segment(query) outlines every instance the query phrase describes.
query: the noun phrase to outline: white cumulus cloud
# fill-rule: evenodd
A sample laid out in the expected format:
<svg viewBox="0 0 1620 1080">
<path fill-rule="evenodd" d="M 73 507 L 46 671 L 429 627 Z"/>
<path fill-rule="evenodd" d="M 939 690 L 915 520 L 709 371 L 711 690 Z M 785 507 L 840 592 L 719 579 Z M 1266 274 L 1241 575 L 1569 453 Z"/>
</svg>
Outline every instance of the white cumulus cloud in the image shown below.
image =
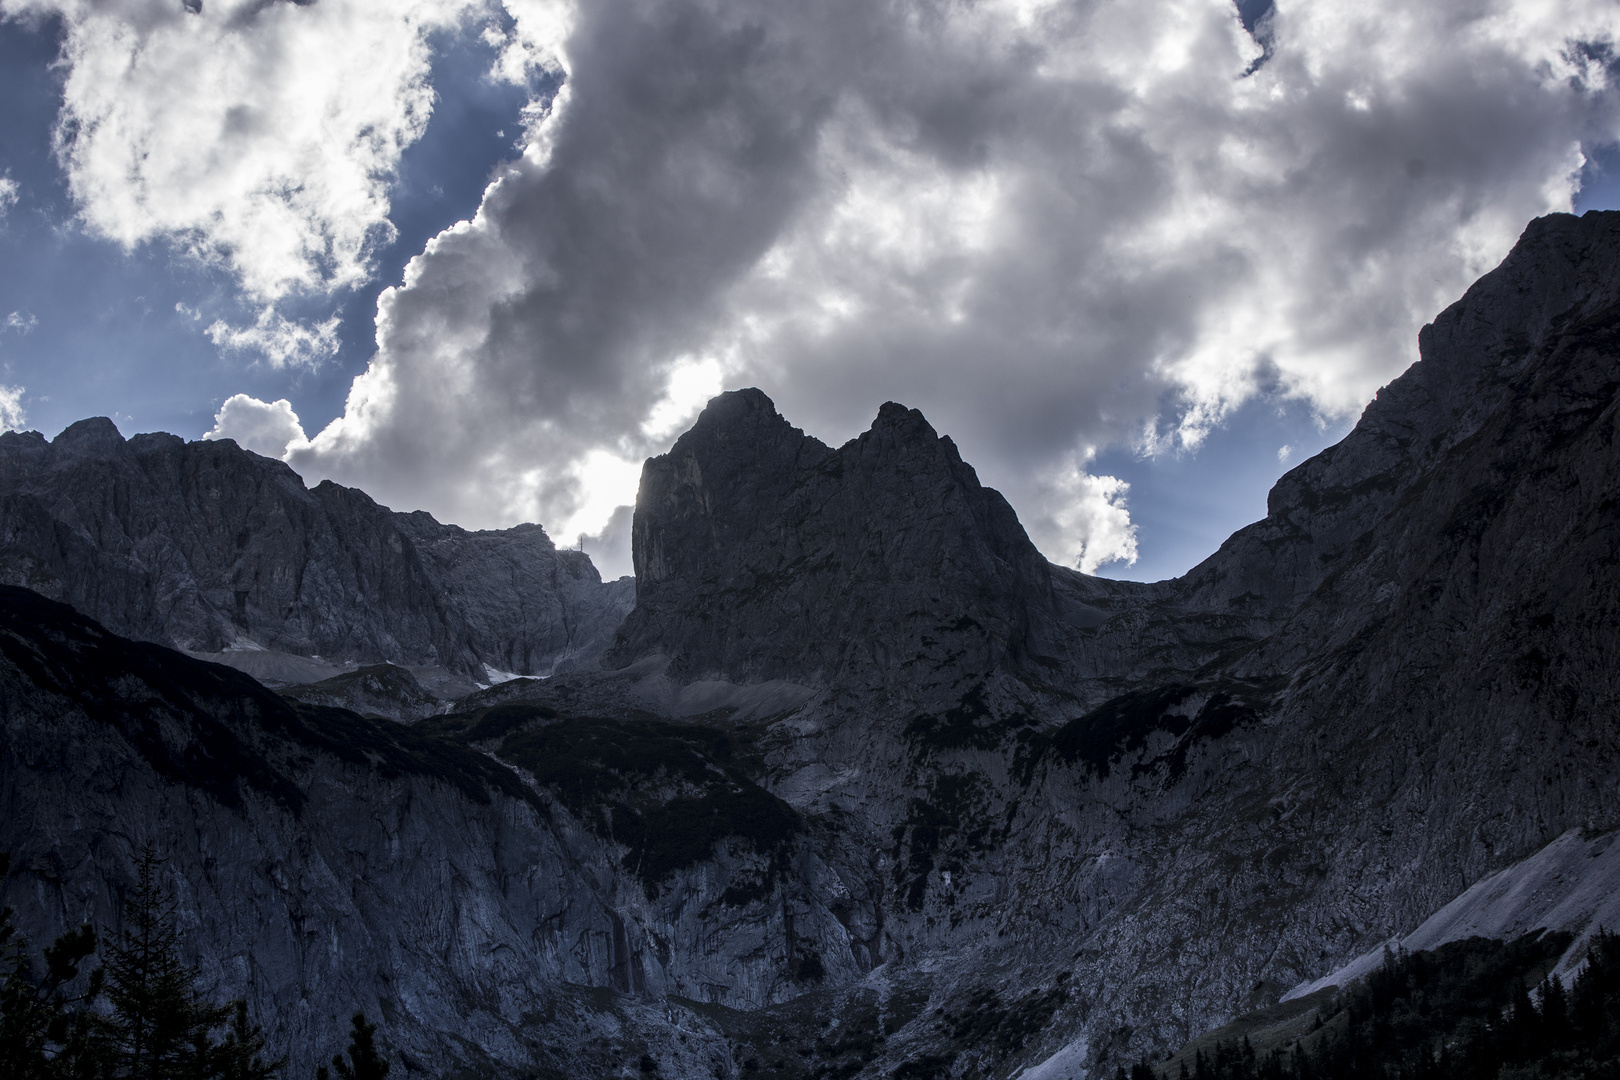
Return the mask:
<svg viewBox="0 0 1620 1080">
<path fill-rule="evenodd" d="M 387 187 L 402 150 L 421 134 L 432 108 L 427 33 L 457 23 L 469 6 L 461 0 L 325 0 L 317 4 L 216 0 L 189 7 L 170 0 L 134 0 L 112 5 L 76 0 L 2 0 L 4 13 L 55 11 L 64 16 L 66 76 L 56 141 L 71 191 L 89 228 L 128 246 L 159 239 L 232 269 L 251 296 L 271 301 L 294 290 L 329 289 L 365 280 L 370 251 L 391 233 Z"/>
<path fill-rule="evenodd" d="M 27 415 L 22 403 L 22 398 L 25 392 L 23 387 L 0 385 L 0 431 L 12 431 L 23 430 L 27 423 Z"/>
<path fill-rule="evenodd" d="M 20 186 L 16 181 L 7 175 L 0 175 L 0 218 L 4 217 L 19 200 L 20 196 Z"/>
<path fill-rule="evenodd" d="M 279 399 L 273 402 L 262 401 L 245 394 L 236 394 L 226 400 L 216 414 L 214 426 L 202 436 L 207 439 L 231 439 L 244 448 L 267 457 L 282 458 L 290 448 L 307 442 L 300 420 L 287 399 Z"/>
<path fill-rule="evenodd" d="M 223 320 L 216 320 L 208 326 L 205 332 L 214 344 L 227 351 L 253 353 L 263 357 L 274 367 L 312 367 L 337 353 L 339 347 L 338 334 L 340 319 L 335 316 L 313 325 L 287 319 L 271 306 L 265 306 L 252 325 L 234 327 Z"/>
<path fill-rule="evenodd" d="M 327 0 L 318 3 L 221 0 L 182 4 L 177 0 L 0 0 L 0 17 L 59 15 L 64 20 L 63 103 L 54 139 L 84 226 L 127 247 L 157 241 L 229 270 L 252 303 L 271 306 L 291 295 L 328 294 L 369 280 L 374 252 L 393 238 L 389 193 L 403 151 L 420 137 L 432 113 L 431 37 L 489 22 L 483 34 L 499 51 L 494 77 L 526 83 L 538 70 L 560 71 L 555 47 L 570 6 L 563 0 Z M 246 328 L 226 328 L 227 347 L 260 352 L 274 364 L 310 362 L 327 354 L 324 325 L 293 333 L 277 311 Z M 16 183 L 0 178 L 0 215 L 17 197 Z"/>
<path fill-rule="evenodd" d="M 673 374 L 684 357 L 707 356 L 728 385 L 761 384 L 793 421 L 834 440 L 855 434 L 885 398 L 921 407 L 1012 500 L 1050 555 L 1092 567 L 1134 554 L 1123 485 L 1073 469 L 1081 449 L 1125 440 L 1151 450 L 1190 446 L 1257 392 L 1297 397 L 1328 415 L 1345 416 L 1413 359 L 1417 327 L 1503 255 L 1529 217 L 1568 207 L 1584 144 L 1620 137 L 1616 90 L 1595 46 L 1620 34 L 1620 12 L 1604 3 L 1282 4 L 1270 17 L 1270 58 L 1242 28 L 1231 5 L 1217 0 L 968 5 L 912 10 L 860 3 L 711 5 L 607 1 L 581 8 L 562 49 L 570 80 L 520 162 L 491 186 L 476 218 L 438 237 L 381 303 L 377 357 L 355 384 L 346 414 L 297 453 L 303 468 L 417 498 L 450 517 L 499 523 L 527 515 L 577 525 L 580 508 L 621 503 L 580 482 L 582 464 L 598 453 L 626 460 L 663 447 Z"/>
<path fill-rule="evenodd" d="M 1056 561 L 1072 565 L 1086 573 L 1094 573 L 1100 566 L 1112 563 L 1131 565 L 1137 558 L 1137 528 L 1131 521 L 1126 498 L 1131 485 L 1113 476 L 1089 474 L 1079 463 L 1069 463 L 1047 475 L 1037 511 L 1025 519 L 1026 528 L 1037 545 Z"/>
</svg>

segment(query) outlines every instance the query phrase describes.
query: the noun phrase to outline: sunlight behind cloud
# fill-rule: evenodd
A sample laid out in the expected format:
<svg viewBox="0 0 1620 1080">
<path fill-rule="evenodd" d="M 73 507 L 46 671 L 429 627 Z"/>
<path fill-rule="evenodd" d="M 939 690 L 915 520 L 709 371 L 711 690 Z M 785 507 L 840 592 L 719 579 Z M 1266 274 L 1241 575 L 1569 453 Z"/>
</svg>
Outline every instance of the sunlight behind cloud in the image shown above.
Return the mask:
<svg viewBox="0 0 1620 1080">
<path fill-rule="evenodd" d="M 634 503 L 642 466 L 641 460 L 632 461 L 602 449 L 592 449 L 573 465 L 572 472 L 578 482 L 580 494 L 576 509 L 562 525 L 558 535 L 565 538 L 601 534 L 619 507 Z"/>
<path fill-rule="evenodd" d="M 713 357 L 699 358 L 683 357 L 671 365 L 665 397 L 653 406 L 641 427 L 641 432 L 647 439 L 657 442 L 672 438 L 685 429 L 701 410 L 708 400 L 722 391 L 725 369 L 720 360 Z"/>
<path fill-rule="evenodd" d="M 919 407 L 1012 502 L 1049 555 L 1093 568 L 1135 552 L 1124 483 L 1084 472 L 1094 447 L 1127 444 L 1144 453 L 1185 452 L 1259 396 L 1343 420 L 1414 359 L 1416 330 L 1505 253 L 1529 217 L 1569 207 L 1587 147 L 1620 141 L 1620 97 L 1603 50 L 1620 38 L 1620 9 L 1591 0 L 1493 4 L 1285 2 L 1268 16 L 1263 49 L 1226 0 L 946 5 L 919 19 L 912 8 L 856 3 L 511 0 L 479 33 L 500 54 L 493 76 L 521 83 L 539 70 L 567 77 L 556 97 L 530 102 L 523 153 L 495 176 L 476 215 L 437 236 L 379 301 L 376 351 L 338 419 L 287 453 L 296 467 L 465 524 L 496 525 L 536 516 L 563 536 L 600 532 L 631 495 L 640 458 L 665 448 L 713 389 L 759 384 L 792 422 L 834 443 L 858 433 L 884 399 Z M 118 8 L 61 2 L 70 17 L 62 156 L 87 223 L 129 244 L 164 238 L 231 269 L 268 312 L 273 298 L 358 281 L 388 223 L 387 178 L 432 108 L 426 38 L 437 27 L 471 25 L 494 5 L 428 0 L 400 5 L 334 0 L 315 5 L 205 5 L 203 17 L 155 3 Z M 332 340 L 326 323 L 290 329 L 268 314 L 250 327 L 209 326 L 219 346 L 253 351 L 291 370 L 315 363 Z M 47 0 L 0 0 L 9 13 Z"/>
<path fill-rule="evenodd" d="M 213 428 L 203 435 L 203 439 L 232 439 L 243 448 L 270 458 L 282 458 L 289 448 L 306 443 L 304 430 L 289 401 L 285 399 L 265 402 L 244 394 L 236 394 L 226 400 L 216 414 Z"/>
</svg>

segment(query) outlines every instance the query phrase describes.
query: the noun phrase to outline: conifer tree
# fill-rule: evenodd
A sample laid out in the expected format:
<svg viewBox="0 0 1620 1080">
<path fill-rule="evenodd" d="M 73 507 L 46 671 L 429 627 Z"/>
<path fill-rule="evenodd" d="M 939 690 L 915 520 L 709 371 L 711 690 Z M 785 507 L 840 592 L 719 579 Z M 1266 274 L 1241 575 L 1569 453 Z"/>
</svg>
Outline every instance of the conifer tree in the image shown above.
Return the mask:
<svg viewBox="0 0 1620 1080">
<path fill-rule="evenodd" d="M 345 1061 L 341 1055 L 333 1055 L 332 1064 L 341 1080 L 382 1080 L 389 1073 L 390 1063 L 379 1054 L 375 1042 L 375 1025 L 367 1023 L 363 1012 L 357 1012 L 351 1019 L 351 1041 L 348 1049 L 349 1061 Z M 324 1065 L 317 1068 L 317 1080 L 329 1080 L 330 1074 Z"/>
<path fill-rule="evenodd" d="M 1510 990 L 1510 1005 L 1503 1039 L 1502 1056 L 1520 1060 L 1534 1055 L 1540 1048 L 1540 1018 L 1522 981 L 1515 979 Z"/>
<path fill-rule="evenodd" d="M 0 1080 L 34 1080 L 38 1078 L 92 1078 L 104 1071 L 104 1057 L 96 1026 L 85 1007 L 101 993 L 103 972 L 99 967 L 91 971 L 86 989 L 76 994 L 68 990 L 97 946 L 95 932 L 87 925 L 66 933 L 44 950 L 45 972 L 36 978 L 25 939 L 17 932 L 11 907 L 0 908 L 0 1043 Z M 9 872 L 9 855 L 0 852 L 0 879 Z"/>
<path fill-rule="evenodd" d="M 116 941 L 108 946 L 107 998 L 112 1010 L 107 1026 L 112 1041 L 116 1075 L 125 1080 L 201 1080 L 214 1075 L 215 1048 L 210 1032 L 225 1023 L 233 1010 L 206 1002 L 195 990 L 196 970 L 181 960 L 174 920 L 174 903 L 161 889 L 156 875 L 163 862 L 148 845 L 138 866 L 136 887 L 126 903 L 126 925 Z"/>
<path fill-rule="evenodd" d="M 1569 1041 L 1570 1031 L 1568 998 L 1560 978 L 1550 974 L 1541 984 L 1539 996 L 1540 1000 L 1539 1011 L 1543 1036 L 1549 1046 L 1562 1047 Z"/>
<path fill-rule="evenodd" d="M 214 1052 L 214 1073 L 222 1080 L 271 1080 L 287 1062 L 286 1055 L 268 1064 L 262 1059 L 267 1045 L 259 1025 L 250 1021 L 245 1000 L 238 999 L 232 1003 L 233 1016 L 223 1042 Z"/>
</svg>

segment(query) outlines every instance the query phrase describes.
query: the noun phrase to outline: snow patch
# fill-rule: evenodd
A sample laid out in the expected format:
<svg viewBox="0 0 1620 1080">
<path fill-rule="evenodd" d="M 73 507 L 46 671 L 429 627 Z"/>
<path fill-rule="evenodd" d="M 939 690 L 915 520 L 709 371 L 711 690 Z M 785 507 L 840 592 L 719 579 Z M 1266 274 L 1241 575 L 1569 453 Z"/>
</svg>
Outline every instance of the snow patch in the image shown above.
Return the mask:
<svg viewBox="0 0 1620 1080">
<path fill-rule="evenodd" d="M 489 681 L 487 685 L 497 685 L 517 679 L 525 677 L 515 673 L 500 671 L 485 663 L 483 669 Z"/>
</svg>

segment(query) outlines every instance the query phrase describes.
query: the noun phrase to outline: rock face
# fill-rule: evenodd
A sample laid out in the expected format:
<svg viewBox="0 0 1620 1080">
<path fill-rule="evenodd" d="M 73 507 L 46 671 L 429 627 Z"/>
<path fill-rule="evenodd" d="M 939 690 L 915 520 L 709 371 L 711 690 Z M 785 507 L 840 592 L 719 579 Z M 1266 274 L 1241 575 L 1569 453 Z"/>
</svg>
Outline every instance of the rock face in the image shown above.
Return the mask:
<svg viewBox="0 0 1620 1080">
<path fill-rule="evenodd" d="M 288 466 L 242 450 L 229 440 L 186 443 L 170 434 L 147 434 L 124 440 L 109 419 L 75 423 L 51 442 L 35 433 L 0 435 L 0 579 L 64 601 L 121 634 L 206 653 L 264 650 L 330 661 L 432 665 L 487 681 L 487 670 L 530 675 L 594 661 L 634 599 L 630 582 L 603 584 L 585 554 L 557 550 L 539 525 L 476 533 L 441 524 L 425 513 L 394 514 L 359 491 L 324 482 L 310 491 Z"/>
<path fill-rule="evenodd" d="M 940 438 L 919 412 L 890 402 L 882 407 L 870 431 L 835 451 L 786 423 L 761 391 L 752 389 L 720 394 L 667 454 L 646 462 L 632 530 L 638 601 L 613 652 L 621 662 L 651 652 L 666 652 L 678 676 L 749 682 L 784 679 L 815 685 L 880 685 L 918 681 L 919 671 L 949 666 L 957 676 L 980 677 L 1005 664 L 1021 665 L 1058 648 L 1052 631 L 1059 609 L 1050 566 L 1031 544 L 1011 508 L 998 492 L 982 487 L 949 438 Z"/>
<path fill-rule="evenodd" d="M 162 884 L 178 900 L 182 936 L 212 995 L 247 998 L 278 1048 L 292 1051 L 291 1075 L 304 1075 L 342 1046 L 341 1031 L 355 1008 L 383 1021 L 391 1054 L 405 1072 L 443 1075 L 455 1067 L 543 1076 L 610 1075 L 650 1054 L 675 1076 L 723 1076 L 732 1067 L 726 1042 L 709 1017 L 657 1001 L 673 994 L 755 1007 L 799 992 L 793 966 L 845 932 L 825 905 L 846 893 L 815 856 L 790 810 L 739 775 L 726 759 L 724 736 L 690 739 L 639 720 L 570 722 L 548 707 L 470 708 L 459 723 L 432 729 L 286 701 L 236 670 L 114 635 L 68 608 L 22 589 L 0 586 L 0 847 L 14 856 L 6 897 L 38 945 L 65 925 L 116 926 L 139 848 L 150 843 L 166 858 Z M 623 843 L 632 807 L 656 807 L 662 797 L 670 817 L 700 831 L 716 807 L 737 801 L 749 817 L 738 840 L 669 840 L 649 821 L 627 865 Z M 556 768 L 616 807 L 608 821 L 556 781 Z M 850 982 L 860 974 L 848 952 L 829 952 L 818 977 Z M 477 747 L 491 741 L 551 781 L 547 788 Z M 773 873 L 794 879 L 793 893 L 756 884 Z M 727 887 L 752 881 L 759 896 L 723 896 Z M 755 828 L 774 815 L 785 826 L 774 836 Z M 775 955 L 784 940 L 796 955 Z"/>
<path fill-rule="evenodd" d="M 137 843 L 162 842 L 193 946 L 222 993 L 249 993 L 279 1041 L 309 1061 L 339 1040 L 347 1011 L 373 1005 L 406 1072 L 704 1077 L 1080 1077 L 1162 1049 L 1332 973 L 1446 908 L 1476 910 L 1475 882 L 1586 872 L 1620 824 L 1620 234 L 1620 213 L 1533 221 L 1511 256 L 1421 334 L 1422 360 L 1379 394 L 1349 437 L 1280 480 L 1266 514 L 1181 580 L 1145 585 L 1091 579 L 1041 561 L 1006 506 L 913 411 L 886 405 L 869 433 L 834 450 L 792 428 L 757 390 L 725 394 L 643 477 L 634 530 L 638 596 L 601 669 L 508 681 L 409 725 L 273 697 L 239 675 L 127 641 L 19 592 L 0 599 L 0 727 L 0 838 L 23 867 L 6 888 L 36 940 L 89 914 L 111 920 Z M 73 473 L 69 449 L 13 435 L 2 460 L 58 452 L 65 478 L 15 499 L 15 535 L 56 537 L 54 562 L 26 563 L 42 584 L 138 620 L 144 596 L 160 611 L 216 611 L 230 633 L 234 594 L 139 589 L 170 548 L 123 524 L 133 481 Z M 420 566 L 424 591 L 448 563 L 394 515 L 396 531 L 356 530 L 365 567 Z M 388 670 L 309 691 L 324 702 L 411 696 L 410 681 Z M 1550 901 L 1501 909 L 1512 926 L 1606 906 Z M 226 526 L 200 563 L 236 567 Z"/>
</svg>

